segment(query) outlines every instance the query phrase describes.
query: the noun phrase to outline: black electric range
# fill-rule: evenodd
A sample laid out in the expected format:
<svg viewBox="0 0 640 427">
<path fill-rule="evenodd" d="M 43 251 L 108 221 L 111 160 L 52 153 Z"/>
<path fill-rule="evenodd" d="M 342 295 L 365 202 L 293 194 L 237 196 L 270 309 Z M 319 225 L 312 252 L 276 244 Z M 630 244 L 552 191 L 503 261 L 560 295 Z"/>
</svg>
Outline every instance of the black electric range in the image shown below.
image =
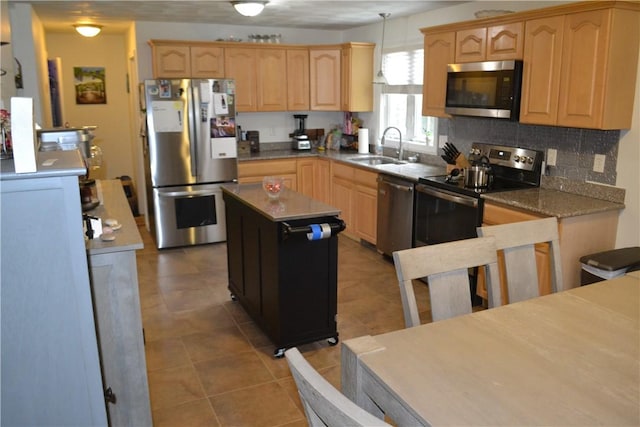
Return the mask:
<svg viewBox="0 0 640 427">
<path fill-rule="evenodd" d="M 470 162 L 476 161 L 485 155 L 489 160 L 493 175 L 493 179 L 490 185 L 484 188 L 465 187 L 462 169 L 457 176 L 447 175 L 424 177 L 419 177 L 419 183 L 460 194 L 478 198 L 483 194 L 496 192 L 539 187 L 544 153 L 540 151 L 515 147 L 501 146 L 489 144 L 473 143 L 468 158 Z"/>
</svg>

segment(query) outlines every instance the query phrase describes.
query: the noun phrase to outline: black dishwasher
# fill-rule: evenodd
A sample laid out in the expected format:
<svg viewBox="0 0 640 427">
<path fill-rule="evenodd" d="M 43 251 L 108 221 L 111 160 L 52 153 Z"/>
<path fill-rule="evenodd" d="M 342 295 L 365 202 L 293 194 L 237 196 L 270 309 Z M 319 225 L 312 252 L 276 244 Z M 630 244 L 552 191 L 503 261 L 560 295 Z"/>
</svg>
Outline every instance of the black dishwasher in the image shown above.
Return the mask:
<svg viewBox="0 0 640 427">
<path fill-rule="evenodd" d="M 378 177 L 377 234 L 377 250 L 383 254 L 389 256 L 395 251 L 412 248 L 413 221 L 414 191 L 414 182 L 389 175 L 381 174 Z"/>
</svg>

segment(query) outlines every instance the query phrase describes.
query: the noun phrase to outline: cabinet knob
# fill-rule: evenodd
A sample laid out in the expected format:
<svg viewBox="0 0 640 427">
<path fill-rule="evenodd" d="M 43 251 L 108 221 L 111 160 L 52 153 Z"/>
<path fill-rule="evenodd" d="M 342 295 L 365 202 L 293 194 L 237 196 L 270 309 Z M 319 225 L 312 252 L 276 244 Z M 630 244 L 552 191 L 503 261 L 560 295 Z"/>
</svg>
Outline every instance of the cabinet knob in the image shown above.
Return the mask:
<svg viewBox="0 0 640 427">
<path fill-rule="evenodd" d="M 116 394 L 114 393 L 113 392 L 111 388 L 110 387 L 106 389 L 104 393 L 105 401 L 108 403 L 116 404 L 117 400 Z"/>
</svg>

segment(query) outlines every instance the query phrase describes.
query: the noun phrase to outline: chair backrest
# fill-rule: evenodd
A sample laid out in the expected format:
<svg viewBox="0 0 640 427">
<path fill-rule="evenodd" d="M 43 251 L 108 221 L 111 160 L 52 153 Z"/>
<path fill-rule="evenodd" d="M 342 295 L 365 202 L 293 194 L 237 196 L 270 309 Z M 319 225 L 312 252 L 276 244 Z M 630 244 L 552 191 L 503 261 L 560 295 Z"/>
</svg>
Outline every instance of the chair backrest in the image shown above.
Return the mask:
<svg viewBox="0 0 640 427">
<path fill-rule="evenodd" d="M 491 293 L 494 287 L 489 285 L 493 282 L 491 273 L 497 271 L 497 250 L 493 238 L 474 238 L 408 249 L 394 252 L 393 257 L 400 288 L 406 327 L 419 326 L 420 322 L 417 304 L 411 280 L 427 277 L 428 281 L 433 322 L 472 312 L 469 274 L 468 269 L 473 267 L 487 266 L 487 288 L 490 294 L 489 299 L 491 303 L 495 299 Z"/>
<path fill-rule="evenodd" d="M 296 347 L 286 350 L 285 355 L 298 390 L 309 425 L 313 427 L 320 426 L 385 426 L 390 427 L 390 425 L 356 405 L 328 382 L 307 362 Z"/>
<path fill-rule="evenodd" d="M 504 255 L 506 279 L 506 287 L 508 294 L 508 302 L 512 303 L 536 297 L 540 295 L 538 283 L 538 271 L 536 261 L 535 244 L 542 243 L 549 243 L 550 259 L 551 283 L 552 293 L 563 289 L 562 272 L 559 241 L 558 223 L 555 217 L 490 226 L 478 227 L 477 232 L 479 236 L 494 236 L 497 249 L 503 251 Z"/>
</svg>

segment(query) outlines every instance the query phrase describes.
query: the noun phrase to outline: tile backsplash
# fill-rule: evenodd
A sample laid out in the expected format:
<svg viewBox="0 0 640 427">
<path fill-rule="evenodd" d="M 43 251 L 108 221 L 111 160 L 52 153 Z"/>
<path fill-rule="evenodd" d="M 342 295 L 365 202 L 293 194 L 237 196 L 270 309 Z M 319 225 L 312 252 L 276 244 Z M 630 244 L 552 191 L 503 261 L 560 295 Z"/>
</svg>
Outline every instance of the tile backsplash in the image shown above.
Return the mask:
<svg viewBox="0 0 640 427">
<path fill-rule="evenodd" d="M 548 166 L 546 175 L 561 177 L 581 181 L 591 181 L 615 186 L 616 178 L 616 168 L 620 130 L 597 130 L 547 126 L 529 125 L 504 120 L 466 117 L 459 116 L 448 119 L 439 119 L 439 134 L 448 136 L 448 141 L 454 144 L 462 153 L 468 153 L 473 142 L 500 144 L 507 146 L 515 146 L 543 151 L 546 159 L 547 149 L 552 148 L 557 150 L 556 166 Z M 604 173 L 593 171 L 595 153 L 605 155 Z"/>
</svg>

